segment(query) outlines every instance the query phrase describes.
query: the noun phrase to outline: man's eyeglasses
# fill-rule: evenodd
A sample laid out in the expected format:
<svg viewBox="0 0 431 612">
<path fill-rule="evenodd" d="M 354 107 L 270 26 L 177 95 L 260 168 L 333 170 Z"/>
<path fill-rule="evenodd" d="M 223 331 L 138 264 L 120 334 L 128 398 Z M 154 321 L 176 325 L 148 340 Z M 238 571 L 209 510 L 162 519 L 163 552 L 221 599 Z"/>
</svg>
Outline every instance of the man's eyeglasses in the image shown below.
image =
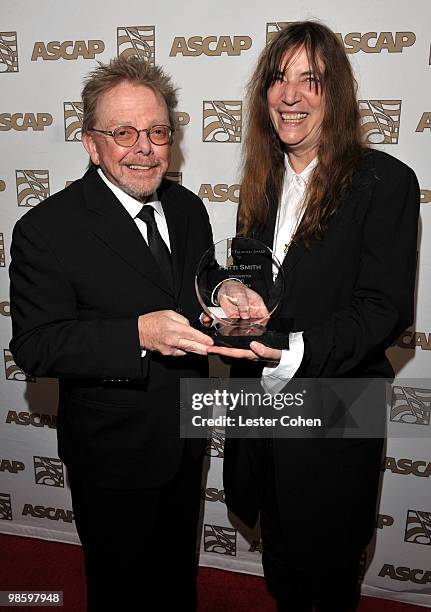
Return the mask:
<svg viewBox="0 0 431 612">
<path fill-rule="evenodd" d="M 110 131 L 95 129 L 94 128 L 87 130 L 101 133 L 112 137 L 117 144 L 124 147 L 132 147 L 137 141 L 141 132 L 145 132 L 151 143 L 158 146 L 169 144 L 171 143 L 172 136 L 175 130 L 169 126 L 163 125 L 156 125 L 150 128 L 139 130 L 132 126 L 122 126 Z"/>
</svg>

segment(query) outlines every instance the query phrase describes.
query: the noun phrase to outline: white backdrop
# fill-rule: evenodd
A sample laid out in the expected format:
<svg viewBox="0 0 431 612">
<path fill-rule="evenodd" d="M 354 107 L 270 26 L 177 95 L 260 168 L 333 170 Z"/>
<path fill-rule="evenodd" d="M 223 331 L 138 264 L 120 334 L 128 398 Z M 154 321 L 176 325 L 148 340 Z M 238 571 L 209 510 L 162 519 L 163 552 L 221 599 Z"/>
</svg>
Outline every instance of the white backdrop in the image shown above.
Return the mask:
<svg viewBox="0 0 431 612">
<path fill-rule="evenodd" d="M 341 35 L 358 78 L 360 106 L 369 142 L 408 163 L 416 171 L 422 191 L 416 318 L 414 324 L 389 351 L 393 363 L 402 376 L 423 380 L 400 386 L 393 398 L 391 418 L 405 434 L 388 442 L 376 538 L 367 556 L 363 593 L 427 605 L 431 604 L 431 445 L 429 441 L 431 414 L 431 315 L 429 304 L 431 285 L 431 177 L 429 149 L 431 128 L 431 5 L 429 1 L 397 2 L 390 0 L 313 0 L 291 3 L 283 1 L 235 3 L 230 1 L 190 0 L 185 6 L 163 0 L 151 4 L 133 0 L 120 4 L 112 0 L 63 2 L 46 0 L 30 3 L 23 0 L 3 0 L 0 24 L 0 208 L 0 331 L 5 365 L 0 384 L 0 532 L 78 543 L 63 465 L 57 456 L 55 431 L 56 383 L 48 379 L 29 380 L 14 363 L 8 348 L 11 334 L 8 295 L 9 249 L 13 225 L 28 209 L 82 175 L 88 161 L 80 140 L 82 78 L 98 60 L 106 61 L 120 53 L 137 53 L 163 66 L 180 88 L 179 123 L 171 171 L 175 179 L 204 198 L 217 240 L 233 233 L 239 189 L 238 166 L 242 135 L 243 87 L 267 38 L 285 22 L 313 18 L 320 19 Z M 202 565 L 261 574 L 261 555 L 258 534 L 240 534 L 227 517 L 221 477 L 223 442 L 221 432 L 215 432 L 208 450 L 210 464 L 206 486 L 201 555 Z"/>
</svg>

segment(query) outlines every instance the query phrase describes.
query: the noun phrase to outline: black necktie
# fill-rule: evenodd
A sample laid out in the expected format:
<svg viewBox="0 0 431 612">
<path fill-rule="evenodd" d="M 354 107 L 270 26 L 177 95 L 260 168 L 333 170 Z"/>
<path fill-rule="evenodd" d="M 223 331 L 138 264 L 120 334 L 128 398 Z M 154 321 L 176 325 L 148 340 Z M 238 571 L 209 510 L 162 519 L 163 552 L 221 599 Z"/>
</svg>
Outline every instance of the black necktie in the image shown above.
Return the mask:
<svg viewBox="0 0 431 612">
<path fill-rule="evenodd" d="M 146 223 L 147 229 L 147 242 L 150 250 L 167 281 L 171 290 L 173 287 L 173 279 L 171 257 L 167 246 L 160 234 L 154 217 L 155 209 L 150 205 L 144 205 L 137 217 Z"/>
</svg>

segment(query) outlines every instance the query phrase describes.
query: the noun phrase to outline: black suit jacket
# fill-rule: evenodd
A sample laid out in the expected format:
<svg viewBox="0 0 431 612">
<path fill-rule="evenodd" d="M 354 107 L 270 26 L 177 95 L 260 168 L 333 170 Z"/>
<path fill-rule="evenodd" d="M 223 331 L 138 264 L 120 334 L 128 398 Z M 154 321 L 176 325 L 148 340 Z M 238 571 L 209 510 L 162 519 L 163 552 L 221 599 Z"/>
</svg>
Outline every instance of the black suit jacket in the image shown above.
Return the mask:
<svg viewBox="0 0 431 612">
<path fill-rule="evenodd" d="M 109 487 L 138 487 L 161 486 L 171 478 L 179 465 L 183 444 L 179 437 L 179 386 L 181 377 L 207 376 L 207 359 L 191 355 L 181 358 L 165 357 L 157 353 L 149 353 L 142 359 L 136 319 L 141 314 L 167 309 L 175 310 L 192 321 L 198 318 L 200 310 L 194 291 L 194 273 L 201 255 L 212 243 L 212 235 L 207 213 L 201 201 L 185 188 L 164 179 L 158 192 L 166 217 L 170 236 L 175 286 L 173 291 L 166 288 L 162 275 L 134 221 L 94 169 L 89 169 L 84 177 L 31 210 L 15 226 L 12 243 L 11 286 L 11 308 L 13 335 L 10 347 L 16 362 L 23 370 L 34 375 L 59 378 L 58 436 L 60 457 L 84 478 Z M 203 440 L 194 441 L 196 452 L 202 451 Z"/>
<path fill-rule="evenodd" d="M 330 220 L 322 238 L 312 240 L 308 248 L 302 243 L 292 245 L 283 263 L 286 285 L 280 316 L 293 319 L 295 330 L 304 332 L 305 354 L 296 376 L 305 378 L 368 377 L 392 377 L 393 371 L 384 352 L 413 320 L 417 230 L 420 197 L 417 180 L 411 168 L 383 152 L 369 151 L 355 176 L 348 194 L 338 211 Z M 380 440 L 274 439 L 270 451 L 289 558 L 293 567 L 315 568 L 322 564 L 342 564 L 349 556 L 366 545 L 372 534 L 382 444 Z M 230 439 L 226 441 L 224 472 L 226 501 L 231 510 L 251 526 L 256 522 L 265 487 L 268 445 L 259 441 Z M 273 203 L 266 225 L 255 236 L 272 247 L 277 205 Z M 262 366 L 244 364 L 236 368 L 236 376 L 260 376 Z"/>
</svg>

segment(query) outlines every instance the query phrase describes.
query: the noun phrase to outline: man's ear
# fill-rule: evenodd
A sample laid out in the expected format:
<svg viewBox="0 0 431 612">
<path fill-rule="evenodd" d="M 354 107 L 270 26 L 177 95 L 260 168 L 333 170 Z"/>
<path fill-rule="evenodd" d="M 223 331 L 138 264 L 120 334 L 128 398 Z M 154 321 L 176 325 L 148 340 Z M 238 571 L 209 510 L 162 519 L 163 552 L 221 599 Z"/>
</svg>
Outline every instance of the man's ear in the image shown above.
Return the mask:
<svg viewBox="0 0 431 612">
<path fill-rule="evenodd" d="M 91 160 L 94 165 L 99 166 L 99 156 L 96 145 L 95 141 L 91 135 L 85 132 L 82 136 L 82 142 L 84 147 L 89 155 Z"/>
</svg>

